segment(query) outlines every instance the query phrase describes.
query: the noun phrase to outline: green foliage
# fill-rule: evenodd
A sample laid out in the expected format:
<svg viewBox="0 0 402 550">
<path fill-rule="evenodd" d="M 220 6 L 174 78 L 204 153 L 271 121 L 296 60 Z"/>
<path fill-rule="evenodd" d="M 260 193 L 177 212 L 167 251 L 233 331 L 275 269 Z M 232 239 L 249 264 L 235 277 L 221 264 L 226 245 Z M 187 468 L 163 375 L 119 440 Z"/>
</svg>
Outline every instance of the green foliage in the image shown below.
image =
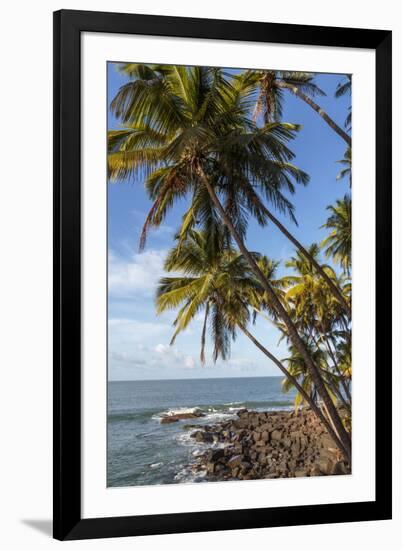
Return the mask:
<svg viewBox="0 0 402 550">
<path fill-rule="evenodd" d="M 177 202 L 186 199 L 186 210 L 165 263 L 165 270 L 172 275 L 161 278 L 155 295 L 157 314 L 169 310 L 176 312 L 171 343 L 197 319 L 201 319 L 200 360 L 204 364 L 207 341 L 212 340 L 212 360 L 228 359 L 232 343 L 238 332 L 261 317 L 274 324 L 288 344 L 289 355 L 285 360 L 290 372 L 314 400 L 318 397 L 305 357 L 294 344 L 276 306 L 250 264 L 233 244 L 232 237 L 199 174 L 204 174 L 240 238 L 246 238 L 249 221 L 253 217 L 262 228 L 268 224 L 266 201 L 276 211 L 296 222 L 294 207 L 290 199 L 299 185 L 307 185 L 310 176 L 293 164 L 294 154 L 288 145 L 302 131 L 299 125 L 282 121 L 285 93 L 299 90 L 309 98 L 326 94 L 314 83 L 314 74 L 295 72 L 248 70 L 232 75 L 218 68 L 124 63 L 118 68 L 131 79 L 121 87 L 110 106 L 112 113 L 121 121 L 121 128 L 108 133 L 108 174 L 111 182 L 143 181 L 151 203 L 141 234 L 140 249 L 145 246 L 149 230 L 160 225 Z M 316 243 L 307 248 L 307 256 L 299 250 L 285 263 L 288 273 L 282 279 L 277 276 L 278 262 L 256 252 L 251 253 L 252 258 L 288 314 L 310 357 L 316 366 L 331 398 L 350 406 L 349 386 L 352 374 L 350 320 L 341 305 L 313 264 L 313 258 L 350 306 L 351 296 L 351 198 L 347 195 L 328 208 L 331 214 L 324 226 L 330 233 L 321 244 L 326 258 L 333 265 L 321 264 L 321 249 Z M 340 162 L 344 167 L 337 179 L 351 175 L 351 149 Z M 350 91 L 350 79 L 337 88 L 337 97 Z M 287 378 L 282 385 L 286 392 L 293 386 Z M 295 407 L 302 405 L 303 397 L 297 393 Z M 336 265 L 342 266 L 343 274 L 337 272 Z"/>
<path fill-rule="evenodd" d="M 180 273 L 180 276 L 162 278 L 159 282 L 156 297 L 156 306 L 158 314 L 170 309 L 178 311 L 174 324 L 175 330 L 171 344 L 176 338 L 200 313 L 204 315 L 203 329 L 201 336 L 201 362 L 205 361 L 205 335 L 208 327 L 213 345 L 213 360 L 228 358 L 230 353 L 230 343 L 235 338 L 237 326 L 246 326 L 251 319 L 251 311 L 253 307 L 264 308 L 264 291 L 241 254 L 228 244 L 222 232 L 212 235 L 208 232 L 191 230 L 184 241 L 177 238 L 177 242 L 167 256 L 164 267 L 166 271 Z M 274 277 L 277 265 L 266 257 L 253 253 L 255 258 L 275 286 Z"/>
<path fill-rule="evenodd" d="M 338 181 L 344 179 L 342 178 L 348 177 L 350 186 L 351 188 L 352 180 L 352 169 L 351 171 L 352 163 L 352 152 L 350 146 L 345 152 L 343 159 L 336 161 L 344 167 L 344 168 L 341 169 L 336 178 Z"/>
<path fill-rule="evenodd" d="M 351 256 L 352 238 L 352 205 L 350 195 L 346 194 L 343 199 L 337 200 L 335 205 L 331 205 L 326 208 L 332 213 L 323 226 L 321 226 L 331 230 L 330 234 L 322 241 L 321 245 L 325 250 L 325 254 L 327 258 L 331 258 L 342 267 L 346 274 L 350 275 L 352 260 Z"/>
<path fill-rule="evenodd" d="M 108 169 L 111 182 L 138 178 L 145 179 L 145 186 L 153 203 L 145 222 L 140 245 L 145 246 L 147 234 L 150 228 L 158 226 L 178 199 L 186 196 L 190 205 L 183 227 L 183 236 L 192 228 L 209 228 L 218 218 L 209 197 L 200 182 L 197 167 L 201 164 L 204 172 L 209 176 L 239 234 L 245 236 L 250 214 L 262 227 L 268 222 L 261 200 L 266 199 L 280 212 L 295 220 L 293 206 L 286 194 L 293 194 L 297 183 L 306 185 L 309 179 L 307 174 L 292 164 L 294 155 L 287 145 L 301 129 L 298 125 L 271 121 L 260 127 L 250 119 L 250 109 L 259 85 L 256 75 L 246 71 L 238 75 L 228 75 L 218 68 L 123 64 L 120 69 L 131 77 L 131 81 L 121 87 L 111 104 L 111 111 L 122 123 L 122 130 L 108 132 Z"/>
</svg>

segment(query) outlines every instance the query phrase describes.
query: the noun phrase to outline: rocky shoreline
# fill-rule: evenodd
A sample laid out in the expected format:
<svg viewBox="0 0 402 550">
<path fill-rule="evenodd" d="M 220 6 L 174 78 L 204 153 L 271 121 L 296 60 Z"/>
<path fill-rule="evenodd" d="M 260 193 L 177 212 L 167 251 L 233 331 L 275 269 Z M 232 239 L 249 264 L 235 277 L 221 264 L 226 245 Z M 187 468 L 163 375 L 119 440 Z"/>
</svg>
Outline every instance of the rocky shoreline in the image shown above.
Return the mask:
<svg viewBox="0 0 402 550">
<path fill-rule="evenodd" d="M 195 426 L 189 425 L 184 427 L 195 430 L 190 434 L 197 442 L 206 444 L 208 448 L 198 456 L 190 467 L 194 473 L 203 473 L 208 481 L 266 479 L 350 474 L 350 467 L 342 458 L 325 429 L 310 410 L 306 409 L 297 412 L 261 412 L 244 410 L 238 411 L 236 418 L 210 425 Z"/>
</svg>

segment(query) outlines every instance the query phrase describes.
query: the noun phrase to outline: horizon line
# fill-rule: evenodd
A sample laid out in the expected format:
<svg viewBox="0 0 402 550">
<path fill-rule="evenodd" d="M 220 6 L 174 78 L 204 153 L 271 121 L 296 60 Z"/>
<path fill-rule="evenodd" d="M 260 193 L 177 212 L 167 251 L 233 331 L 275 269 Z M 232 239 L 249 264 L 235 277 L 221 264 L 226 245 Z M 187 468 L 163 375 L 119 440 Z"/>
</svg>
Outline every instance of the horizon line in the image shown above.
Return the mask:
<svg viewBox="0 0 402 550">
<path fill-rule="evenodd" d="M 208 380 L 225 380 L 229 379 L 231 380 L 235 379 L 258 378 L 283 378 L 283 375 L 264 375 L 262 376 L 242 376 L 228 377 L 230 376 L 223 377 L 201 378 L 172 378 L 150 379 L 108 379 L 107 382 L 129 382 L 134 381 L 132 382 L 142 381 L 146 382 L 151 381 L 185 381 Z"/>
</svg>

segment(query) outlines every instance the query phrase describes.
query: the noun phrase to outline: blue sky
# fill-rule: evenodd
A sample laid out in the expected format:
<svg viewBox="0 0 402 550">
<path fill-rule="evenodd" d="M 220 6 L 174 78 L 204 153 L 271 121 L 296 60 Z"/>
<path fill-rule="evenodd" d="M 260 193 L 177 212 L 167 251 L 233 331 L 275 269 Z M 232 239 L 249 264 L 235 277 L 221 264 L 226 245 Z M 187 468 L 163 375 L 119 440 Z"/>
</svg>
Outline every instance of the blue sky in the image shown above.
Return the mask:
<svg viewBox="0 0 402 550">
<path fill-rule="evenodd" d="M 197 319 L 189 329 L 178 337 L 174 346 L 169 346 L 174 312 L 156 316 L 154 305 L 155 286 L 163 273 L 163 261 L 185 208 L 185 203 L 177 205 L 169 214 L 160 228 L 151 232 L 144 252 L 138 252 L 139 233 L 150 202 L 140 182 L 108 183 L 109 310 L 109 347 L 108 370 L 110 380 L 163 379 L 262 376 L 279 375 L 278 370 L 241 334 L 233 344 L 231 358 L 225 362 L 219 361 L 214 365 L 209 357 L 212 346 L 207 347 L 207 365 L 202 367 L 199 360 L 199 347 L 201 318 Z M 322 240 L 326 233 L 320 227 L 327 218 L 326 207 L 348 191 L 348 181 L 335 181 L 341 165 L 335 162 L 343 157 L 346 145 L 311 108 L 295 97 L 287 93 L 284 108 L 283 121 L 301 124 L 302 128 L 297 138 L 289 146 L 296 155 L 293 163 L 310 174 L 310 182 L 307 187 L 298 186 L 292 198 L 299 227 L 278 216 L 288 229 L 305 245 Z M 251 220 L 246 241 L 250 250 L 256 250 L 284 263 L 293 251 L 293 245 L 271 224 L 263 229 Z M 334 99 L 334 90 L 344 75 L 319 74 L 316 78 L 317 83 L 328 95 L 316 100 L 341 127 L 350 104 L 350 97 Z M 260 319 L 252 329 L 256 337 L 279 358 L 287 357 L 286 345 L 278 344 L 279 332 L 264 319 Z M 108 68 L 108 96 L 110 101 L 127 80 L 116 69 L 116 65 L 109 63 Z M 108 129 L 117 129 L 119 124 L 108 111 Z M 280 274 L 286 272 L 282 264 Z"/>
</svg>

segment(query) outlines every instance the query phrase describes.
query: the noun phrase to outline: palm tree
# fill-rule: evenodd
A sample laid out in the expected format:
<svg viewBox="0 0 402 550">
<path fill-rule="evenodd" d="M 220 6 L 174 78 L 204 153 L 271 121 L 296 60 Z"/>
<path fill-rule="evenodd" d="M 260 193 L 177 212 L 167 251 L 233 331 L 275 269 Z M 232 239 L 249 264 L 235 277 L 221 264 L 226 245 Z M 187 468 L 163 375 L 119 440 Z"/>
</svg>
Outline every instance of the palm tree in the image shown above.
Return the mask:
<svg viewBox="0 0 402 550">
<path fill-rule="evenodd" d="M 307 369 L 303 359 L 298 352 L 292 345 L 289 348 L 291 355 L 281 361 L 287 365 L 288 371 L 297 379 L 306 392 L 310 395 L 312 400 L 317 401 L 317 393 L 310 375 Z M 324 370 L 325 360 L 324 354 L 320 348 L 315 347 L 310 343 L 306 342 L 306 344 L 310 349 L 310 351 L 314 357 L 316 364 L 319 364 L 321 369 Z M 282 383 L 283 390 L 287 392 L 294 386 L 291 380 L 285 379 Z M 297 392 L 295 399 L 295 407 L 298 407 L 304 400 L 303 395 Z"/>
<path fill-rule="evenodd" d="M 342 81 L 338 83 L 335 93 L 335 97 L 339 98 L 346 94 L 351 95 L 352 83 L 352 75 L 347 75 Z M 351 106 L 349 106 L 348 110 L 348 114 L 345 121 L 345 128 L 350 131 L 351 128 L 351 123 L 352 119 Z"/>
<path fill-rule="evenodd" d="M 347 144 L 350 148 L 351 144 L 351 137 L 335 123 L 333 119 L 312 99 L 316 96 L 322 96 L 326 94 L 314 83 L 314 75 L 310 73 L 281 71 L 259 71 L 260 82 L 259 80 L 260 91 L 255 108 L 255 117 L 262 112 L 265 121 L 272 120 L 280 120 L 282 113 L 283 90 L 287 90 L 309 105 Z"/>
<path fill-rule="evenodd" d="M 334 299 L 332 295 L 327 292 L 327 288 L 317 276 L 314 270 L 313 264 L 309 261 L 297 251 L 295 255 L 285 262 L 285 266 L 292 269 L 294 273 L 291 275 L 287 275 L 281 279 L 284 287 L 288 289 L 285 296 L 287 301 L 290 302 L 297 315 L 298 319 L 304 319 L 308 326 L 314 319 L 320 324 L 322 330 L 324 326 L 328 332 L 332 321 L 335 318 L 345 329 L 348 325 L 349 321 L 338 301 Z M 349 282 L 343 277 L 338 277 L 332 267 L 328 265 L 322 265 L 328 277 L 330 277 L 343 292 L 345 300 L 350 300 L 350 289 Z M 320 251 L 318 244 L 314 243 L 308 248 L 310 256 L 318 260 Z"/>
<path fill-rule="evenodd" d="M 317 393 L 310 375 L 307 370 L 303 359 L 294 347 L 290 346 L 291 356 L 282 361 L 287 364 L 288 371 L 297 379 L 300 385 L 311 398 L 311 400 L 317 401 Z M 328 370 L 326 355 L 320 348 L 310 345 L 315 362 L 321 366 L 321 370 L 324 376 L 332 398 L 335 401 L 341 401 L 345 407 L 345 421 L 349 423 L 350 408 L 349 404 L 344 401 L 342 396 L 334 383 L 332 371 Z M 283 381 L 282 386 L 284 391 L 289 391 L 294 385 L 292 379 L 288 378 Z M 296 408 L 305 401 L 304 395 L 297 391 L 294 404 Z M 336 427 L 331 423 L 331 418 L 324 403 L 323 407 L 334 430 L 336 433 Z"/>
<path fill-rule="evenodd" d="M 303 246 L 285 227 L 261 199 L 254 188 L 257 182 L 264 196 L 281 212 L 288 215 L 296 223 L 292 206 L 282 193 L 282 188 L 294 194 L 291 177 L 303 184 L 307 184 L 308 176 L 287 162 L 294 156 L 284 145 L 285 141 L 291 139 L 297 129 L 296 125 L 267 123 L 265 128 L 260 132 L 244 118 L 251 106 L 258 75 L 249 71 L 233 78 L 233 83 L 225 82 L 225 86 L 232 88 L 230 97 L 227 89 L 225 95 L 227 112 L 241 114 L 240 120 L 232 120 L 234 126 L 246 122 L 249 133 L 239 134 L 228 128 L 224 140 L 224 149 L 219 151 L 222 157 L 219 165 L 212 168 L 220 174 L 220 185 L 225 184 L 226 210 L 231 218 L 237 219 L 237 227 L 243 237 L 247 222 L 244 212 L 251 211 L 261 225 L 265 225 L 267 219 L 274 223 L 283 234 L 309 259 L 326 282 L 330 290 L 339 301 L 350 316 L 351 311 L 341 292 L 314 258 L 309 257 L 308 252 Z M 142 156 L 138 151 L 134 158 L 131 148 L 140 149 L 145 142 L 154 149 L 163 145 L 163 135 L 151 130 L 148 124 L 129 124 L 124 130 L 109 132 L 109 167 L 113 178 L 126 178 L 135 166 L 145 168 L 145 163 L 155 161 L 155 152 L 143 147 Z M 132 77 L 145 77 L 147 82 L 141 83 L 139 95 L 142 103 L 146 98 L 140 97 L 154 87 L 159 91 L 160 82 L 155 74 L 170 75 L 169 83 L 175 93 L 171 102 L 174 106 L 181 97 L 183 103 L 195 94 L 191 87 L 199 77 L 193 77 L 193 81 L 188 84 L 186 67 L 152 67 L 126 63 L 121 70 Z M 193 199 L 182 226 L 182 235 L 200 219 L 210 228 L 219 218 L 211 207 L 211 198 L 204 187 L 193 189 Z M 169 198 L 165 201 L 155 202 L 146 220 L 140 242 L 140 248 L 144 247 L 149 227 L 161 222 L 166 205 L 172 206 Z M 121 89 L 112 104 L 116 116 L 121 116 L 123 107 L 128 108 L 130 98 L 128 85 Z M 197 118 L 196 125 L 186 129 L 186 138 L 196 137 L 201 138 L 206 130 L 202 120 Z M 152 181 L 149 181 L 150 195 L 154 194 Z M 273 138 L 267 143 L 268 132 Z M 314 89 L 314 85 L 309 83 L 305 86 Z M 254 149 L 256 145 L 260 145 L 260 151 Z M 163 176 L 163 170 L 155 175 Z M 185 84 L 190 91 L 184 92 Z M 177 114 L 170 117 L 177 118 Z"/>
<path fill-rule="evenodd" d="M 332 230 L 328 236 L 322 241 L 321 245 L 325 250 L 326 257 L 332 257 L 335 262 L 340 264 L 346 274 L 350 275 L 351 266 L 352 226 L 352 208 L 350 195 L 345 194 L 344 198 L 336 201 L 336 204 L 328 206 L 327 209 L 331 212 L 330 216 L 322 227 Z"/>
<path fill-rule="evenodd" d="M 350 178 L 349 179 L 349 185 L 351 188 L 352 182 L 352 174 L 351 170 L 352 160 L 352 155 L 351 148 L 347 148 L 344 155 L 343 159 L 336 161 L 340 164 L 344 166 L 337 175 L 336 179 L 339 181 L 346 177 Z"/>
<path fill-rule="evenodd" d="M 337 343 L 334 335 L 340 330 L 344 332 L 349 331 L 349 320 L 345 315 L 339 304 L 327 291 L 321 280 L 316 277 L 311 264 L 297 251 L 296 255 L 286 262 L 286 267 L 293 268 L 294 274 L 282 277 L 282 284 L 288 289 L 285 295 L 295 324 L 307 340 L 307 345 L 313 344 L 317 350 L 326 351 L 321 361 L 327 365 L 328 376 L 324 376 L 333 391 L 347 408 L 351 402 L 350 392 L 340 370 L 335 354 Z M 330 266 L 324 266 L 328 275 L 335 280 L 340 287 L 345 286 L 345 296 L 349 291 L 349 283 L 344 281 L 342 277 L 338 279 L 336 274 Z M 318 244 L 312 244 L 308 250 L 313 257 L 318 257 L 319 249 Z M 349 404 L 338 389 L 339 382 L 342 386 Z M 332 368 L 328 362 L 332 360 Z M 333 370 L 334 375 L 330 376 Z"/>
<path fill-rule="evenodd" d="M 190 195 L 194 213 L 187 229 L 206 219 L 197 220 L 197 214 L 204 214 L 199 197 L 209 197 L 207 209 L 215 220 L 222 222 L 269 298 L 278 315 L 286 325 L 291 339 L 304 357 L 318 390 L 332 417 L 344 447 L 350 456 L 350 438 L 320 376 L 318 369 L 309 355 L 286 309 L 244 243 L 248 217 L 251 212 L 261 226 L 266 224 L 266 215 L 262 209 L 255 186 L 281 211 L 293 216 L 293 207 L 283 194 L 283 190 L 294 192 L 293 181 L 306 184 L 308 176 L 289 162 L 294 157 L 286 145 L 299 129 L 294 125 L 274 121 L 258 128 L 249 118 L 256 80 L 249 72 L 227 78 L 221 69 L 200 67 L 156 66 L 131 65 L 124 68 L 134 79 L 121 88 L 111 104 L 113 112 L 125 125 L 125 130 L 110 133 L 108 161 L 110 177 L 114 179 L 126 178 L 135 172 L 146 176 L 145 184 L 153 204 L 145 222 L 142 238 L 143 245 L 149 227 L 159 225 L 176 200 Z"/>
<path fill-rule="evenodd" d="M 289 384 L 295 387 L 306 403 L 310 405 L 317 417 L 321 420 L 336 444 L 347 457 L 346 451 L 335 430 L 312 398 L 289 370 L 252 335 L 247 326 L 251 318 L 250 309 L 254 309 L 254 304 L 266 299 L 264 290 L 256 278 L 241 254 L 226 244 L 225 239 L 212 236 L 206 231 L 201 232 L 192 230 L 184 242 L 177 237 L 177 243 L 169 253 L 164 266 L 166 271 L 180 273 L 179 276 L 162 278 L 159 282 L 156 297 L 157 314 L 170 310 L 178 310 L 174 324 L 175 330 L 171 341 L 173 345 L 179 333 L 185 330 L 198 315 L 203 314 L 201 335 L 200 358 L 202 365 L 205 361 L 206 334 L 208 326 L 213 344 L 213 360 L 215 363 L 220 356 L 224 361 L 229 358 L 231 341 L 235 339 L 237 329 L 241 330 L 284 374 Z M 272 286 L 276 288 L 276 292 L 281 293 L 281 282 L 274 279 L 278 263 L 252 252 L 252 254 L 263 270 L 269 275 Z"/>
</svg>

